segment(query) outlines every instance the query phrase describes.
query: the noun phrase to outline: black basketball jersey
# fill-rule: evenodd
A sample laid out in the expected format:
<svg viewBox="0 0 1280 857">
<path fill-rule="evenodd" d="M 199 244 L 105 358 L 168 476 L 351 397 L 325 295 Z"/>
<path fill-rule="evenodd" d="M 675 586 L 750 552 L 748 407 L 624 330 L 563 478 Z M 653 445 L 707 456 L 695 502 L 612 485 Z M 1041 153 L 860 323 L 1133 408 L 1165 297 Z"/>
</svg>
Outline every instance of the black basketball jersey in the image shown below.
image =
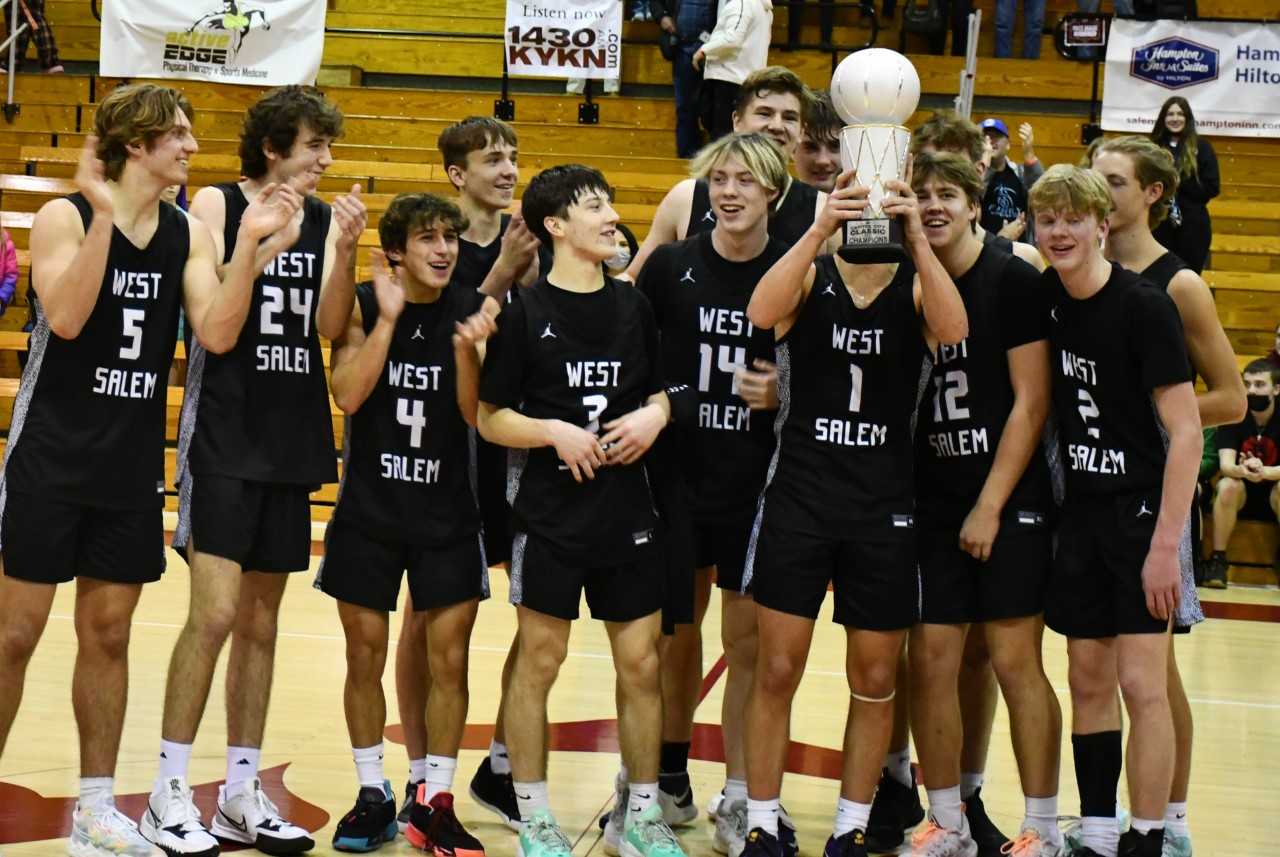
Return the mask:
<svg viewBox="0 0 1280 857">
<path fill-rule="evenodd" d="M 1014 401 L 1007 354 L 1011 350 L 1049 337 L 1045 287 L 1034 267 L 987 244 L 969 270 L 953 280 L 963 300 L 968 319 L 968 336 L 956 345 L 939 344 L 927 388 L 917 410 L 916 453 L 917 506 L 931 525 L 954 526 L 961 524 L 979 496 L 990 470 Z M 1045 513 L 1051 501 L 1048 467 L 1044 456 L 1037 450 L 1005 504 L 1005 516 Z"/>
<path fill-rule="evenodd" d="M 647 398 L 663 389 L 657 330 L 649 303 L 635 287 L 606 277 L 603 289 L 585 294 L 563 290 L 543 279 L 499 316 L 497 333 L 490 340 L 481 380 L 480 400 L 500 408 L 514 408 L 531 418 L 562 420 L 605 435 L 605 424 L 644 405 Z M 652 542 L 655 517 L 644 461 L 625 466 L 605 466 L 579 485 L 551 447 L 512 451 L 507 499 L 512 503 L 516 532 L 529 532 L 550 543 L 563 557 L 596 566 L 626 562 L 638 546 Z"/>
<path fill-rule="evenodd" d="M 1049 289 L 1050 331 L 1054 376 L 1054 403 L 1065 470 L 1067 500 L 1161 488 L 1165 461 L 1165 441 L 1151 395 L 1154 388 L 1192 380 L 1180 317 L 1171 297 L 1141 280 L 1140 276 L 1113 263 L 1110 278 L 1101 290 L 1083 301 L 1071 297 L 1052 268 L 1042 274 Z"/>
<path fill-rule="evenodd" d="M 251 308 L 234 348 L 223 354 L 210 354 L 196 343 L 189 369 L 182 419 L 184 444 L 179 453 L 192 475 L 212 474 L 259 482 L 314 485 L 337 480 L 331 410 L 319 338 L 315 325 L 331 211 L 327 204 L 311 196 L 304 200 L 302 228 L 297 243 L 270 262 L 254 284 Z M 239 222 L 249 203 L 237 183 L 216 185 L 225 197 L 224 262 L 229 261 L 234 251 Z"/>
<path fill-rule="evenodd" d="M 450 543 L 478 531 L 480 524 L 473 483 L 474 472 L 473 435 L 458 409 L 452 336 L 455 324 L 479 309 L 485 297 L 473 290 L 450 285 L 433 304 L 407 302 L 395 328 L 383 372 L 363 405 L 346 420 L 343 475 L 334 517 L 379 537 L 399 542 L 438 545 Z M 372 330 L 378 319 L 377 299 L 371 284 L 361 284 L 356 291 L 366 333 Z"/>
<path fill-rule="evenodd" d="M 1190 269 L 1188 265 L 1172 251 L 1163 254 L 1140 273 L 1141 279 L 1155 285 L 1163 291 L 1167 291 L 1172 279 L 1181 271 Z"/>
<path fill-rule="evenodd" d="M 450 282 L 473 289 L 480 288 L 496 262 L 501 252 L 501 241 L 507 230 L 511 221 L 511 215 L 504 214 L 500 216 L 500 227 L 497 237 L 487 245 L 480 245 L 460 237 L 458 243 L 458 256 Z M 538 254 L 541 274 L 545 275 L 550 269 L 552 258 L 550 251 L 545 247 L 539 247 Z M 518 297 L 518 288 L 513 286 L 506 296 L 508 302 Z"/>
<path fill-rule="evenodd" d="M 750 514 L 756 505 L 774 446 L 773 413 L 750 410 L 738 393 L 735 374 L 738 367 L 751 367 L 757 357 L 774 361 L 773 331 L 757 329 L 747 320 L 746 309 L 756 284 L 788 248 L 772 239 L 761 254 L 748 262 L 731 262 L 717 254 L 709 231 L 681 241 L 658 247 L 642 269 L 637 284 L 650 300 L 662 339 L 662 361 L 668 386 L 685 385 L 697 394 L 697 424 L 674 426 L 681 441 L 682 470 L 691 492 L 691 514 L 700 521 L 734 520 Z"/>
<path fill-rule="evenodd" d="M 30 356 L 22 378 L 11 421 L 3 477 L 5 489 L 101 507 L 158 508 L 163 502 L 167 377 L 174 356 L 184 268 L 189 257 L 190 233 L 186 214 L 170 206 L 160 205 L 156 230 L 146 247 L 139 248 L 114 226 L 98 299 L 78 336 L 68 340 L 53 334 L 45 314 L 40 315 L 30 338 Z M 94 216 L 90 205 L 78 192 L 66 198 L 77 208 L 87 233 Z"/>
<path fill-rule="evenodd" d="M 792 179 L 784 197 L 777 203 L 770 217 L 768 229 L 770 237 L 782 242 L 787 248 L 798 241 L 814 222 L 819 190 L 797 179 Z M 686 238 L 712 230 L 717 222 L 711 204 L 708 183 L 704 180 L 696 180 L 686 234 Z"/>
<path fill-rule="evenodd" d="M 852 537 L 851 523 L 876 527 L 911 527 L 914 501 L 912 421 L 927 369 L 928 348 L 913 299 L 914 269 L 902 263 L 890 283 L 867 308 L 857 308 L 830 255 L 816 261 L 817 275 L 808 297 L 790 331 L 776 344 L 780 409 L 777 417 L 778 447 L 764 499 L 766 514 L 784 514 L 799 530 L 836 538 Z"/>
</svg>

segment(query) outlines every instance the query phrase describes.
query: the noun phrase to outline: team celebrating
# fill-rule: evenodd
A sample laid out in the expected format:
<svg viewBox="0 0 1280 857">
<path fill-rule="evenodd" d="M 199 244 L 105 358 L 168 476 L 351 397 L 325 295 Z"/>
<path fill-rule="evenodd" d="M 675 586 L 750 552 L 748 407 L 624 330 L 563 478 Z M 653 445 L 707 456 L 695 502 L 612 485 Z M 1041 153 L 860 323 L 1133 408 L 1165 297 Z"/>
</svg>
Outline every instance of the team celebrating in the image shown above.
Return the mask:
<svg viewBox="0 0 1280 857">
<path fill-rule="evenodd" d="M 31 228 L 32 286 L 40 305 L 0 476 L 0 752 L 16 716 L 26 673 L 60 583 L 76 581 L 74 702 L 82 773 L 68 851 L 75 857 L 215 857 L 224 841 L 290 856 L 316 847 L 308 831 L 284 818 L 258 778 L 287 575 L 310 567 L 310 491 L 340 482 L 315 586 L 335 600 L 346 643 L 345 715 L 357 778 L 356 802 L 335 826 L 334 849 L 368 853 L 402 835 L 435 857 L 484 857 L 485 847 L 455 814 L 455 776 L 467 716 L 469 642 L 493 567 L 505 565 L 518 626 L 503 668 L 496 732 L 468 793 L 516 833 L 519 857 L 569 857 L 574 847 L 556 821 L 547 773 L 548 705 L 582 601 L 606 629 L 615 672 L 621 766 L 602 838 L 609 855 L 685 857 L 677 829 L 698 817 L 687 764 L 703 673 L 701 623 L 718 588 L 727 676 L 723 697 L 724 787 L 708 807 L 716 851 L 729 857 L 796 857 L 801 845 L 781 799 L 793 704 L 828 588 L 847 644 L 848 715 L 837 806 L 824 857 L 903 851 L 919 857 L 1191 857 L 1186 815 L 1193 724 L 1172 641 L 1203 619 L 1192 579 L 1189 523 L 1204 428 L 1243 418 L 1246 392 L 1204 280 L 1154 238 L 1179 182 L 1170 154 L 1144 138 L 1116 137 L 1091 148 L 1086 166 L 1053 165 L 1028 191 L 1035 247 L 982 228 L 983 134 L 970 120 L 939 113 L 913 130 L 907 177 L 886 182 L 885 212 L 901 221 L 907 260 L 857 265 L 840 255 L 844 223 L 864 216 L 870 192 L 839 166 L 839 116 L 788 69 L 769 66 L 742 85 L 730 133 L 705 146 L 660 204 L 643 244 L 627 246 L 606 175 L 583 165 L 557 165 L 532 176 L 511 215 L 519 175 L 517 134 L 499 119 L 469 117 L 442 132 L 438 145 L 457 199 L 402 192 L 379 218 L 370 283 L 355 283 L 357 246 L 369 220 L 358 185 L 328 204 L 316 196 L 344 117 L 318 90 L 293 85 L 266 93 L 244 117 L 240 180 L 200 189 L 187 212 L 161 200 L 167 187 L 188 183 L 194 108 L 179 91 L 147 84 L 120 86 L 101 102 L 75 176 L 78 192 L 44 205 Z M 142 589 L 166 570 L 162 511 L 167 486 L 180 495 L 174 544 L 190 565 L 190 609 L 169 661 L 155 786 L 137 823 L 114 807 L 114 776 L 127 704 L 129 629 Z M 212 819 L 200 815 L 187 777 L 192 748 L 227 639 L 227 772 Z M 999 831 L 980 796 L 998 693 L 1004 696 L 1026 813 L 1015 836 Z M 1063 714 L 1042 662 L 1045 625 L 1066 638 L 1080 824 L 1058 827 Z M 384 674 L 401 580 L 409 581 L 393 671 L 410 772 L 400 801 L 384 770 Z M 182 334 L 189 363 L 178 430 L 177 486 L 165 485 L 166 379 Z M 330 396 L 345 416 L 339 482 Z M 913 735 L 927 800 L 921 803 L 909 745 Z M 1117 804 L 1122 760 L 1127 760 L 1128 812 Z"/>
</svg>

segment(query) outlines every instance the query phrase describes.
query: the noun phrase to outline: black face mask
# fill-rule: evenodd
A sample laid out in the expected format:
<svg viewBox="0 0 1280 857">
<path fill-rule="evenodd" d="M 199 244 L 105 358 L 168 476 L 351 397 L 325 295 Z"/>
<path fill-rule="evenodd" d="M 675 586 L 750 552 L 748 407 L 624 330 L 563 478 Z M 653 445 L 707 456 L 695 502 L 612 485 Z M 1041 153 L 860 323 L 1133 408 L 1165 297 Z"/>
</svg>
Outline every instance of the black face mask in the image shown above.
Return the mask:
<svg viewBox="0 0 1280 857">
<path fill-rule="evenodd" d="M 1248 408 L 1251 412 L 1260 413 L 1266 411 L 1271 405 L 1274 397 L 1261 394 L 1247 394 Z"/>
</svg>

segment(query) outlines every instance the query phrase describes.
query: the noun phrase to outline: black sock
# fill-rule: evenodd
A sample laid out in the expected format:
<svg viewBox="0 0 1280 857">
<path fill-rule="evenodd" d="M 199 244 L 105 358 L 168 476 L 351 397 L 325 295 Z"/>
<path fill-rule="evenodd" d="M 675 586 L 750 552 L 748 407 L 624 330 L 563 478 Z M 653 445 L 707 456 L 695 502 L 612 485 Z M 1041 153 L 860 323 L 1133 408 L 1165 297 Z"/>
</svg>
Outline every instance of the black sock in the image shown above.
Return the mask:
<svg viewBox="0 0 1280 857">
<path fill-rule="evenodd" d="M 1117 793 L 1123 757 L 1121 731 L 1116 730 L 1085 734 L 1072 734 L 1072 744 L 1076 775 L 1081 802 L 1081 817 L 1113 817 L 1116 811 Z"/>
<path fill-rule="evenodd" d="M 1160 827 L 1151 829 L 1144 834 L 1132 829 L 1124 833 L 1120 840 L 1117 853 L 1118 857 L 1161 857 L 1163 849 L 1164 829 Z"/>
<path fill-rule="evenodd" d="M 1225 551 L 1218 551 L 1214 550 L 1212 554 L 1212 559 L 1217 560 L 1221 560 L 1226 561 L 1227 556 Z"/>
<path fill-rule="evenodd" d="M 660 773 L 666 775 L 675 775 L 687 773 L 690 742 L 662 742 L 660 756 Z"/>
</svg>

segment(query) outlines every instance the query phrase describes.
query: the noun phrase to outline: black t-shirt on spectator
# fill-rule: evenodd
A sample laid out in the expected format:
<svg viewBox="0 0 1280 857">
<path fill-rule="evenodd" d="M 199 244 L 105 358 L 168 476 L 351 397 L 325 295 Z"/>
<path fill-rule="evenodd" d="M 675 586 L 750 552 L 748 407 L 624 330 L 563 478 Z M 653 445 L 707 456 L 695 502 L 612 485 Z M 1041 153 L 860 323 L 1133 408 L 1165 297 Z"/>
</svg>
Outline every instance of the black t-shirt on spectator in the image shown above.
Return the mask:
<svg viewBox="0 0 1280 857">
<path fill-rule="evenodd" d="M 998 233 L 1007 221 L 1016 220 L 1019 215 L 1027 212 L 1028 204 L 1026 189 L 1012 165 L 1007 162 L 1005 168 L 991 175 L 982 201 L 980 224 L 986 231 Z"/>
<path fill-rule="evenodd" d="M 1241 463 L 1245 455 L 1249 454 L 1261 460 L 1264 466 L 1276 466 L 1280 461 L 1280 407 L 1276 407 L 1265 426 L 1259 426 L 1252 413 L 1247 413 L 1241 422 L 1231 426 L 1222 426 L 1217 430 L 1216 437 L 1218 450 L 1233 449 L 1237 451 L 1237 464 Z"/>
</svg>

